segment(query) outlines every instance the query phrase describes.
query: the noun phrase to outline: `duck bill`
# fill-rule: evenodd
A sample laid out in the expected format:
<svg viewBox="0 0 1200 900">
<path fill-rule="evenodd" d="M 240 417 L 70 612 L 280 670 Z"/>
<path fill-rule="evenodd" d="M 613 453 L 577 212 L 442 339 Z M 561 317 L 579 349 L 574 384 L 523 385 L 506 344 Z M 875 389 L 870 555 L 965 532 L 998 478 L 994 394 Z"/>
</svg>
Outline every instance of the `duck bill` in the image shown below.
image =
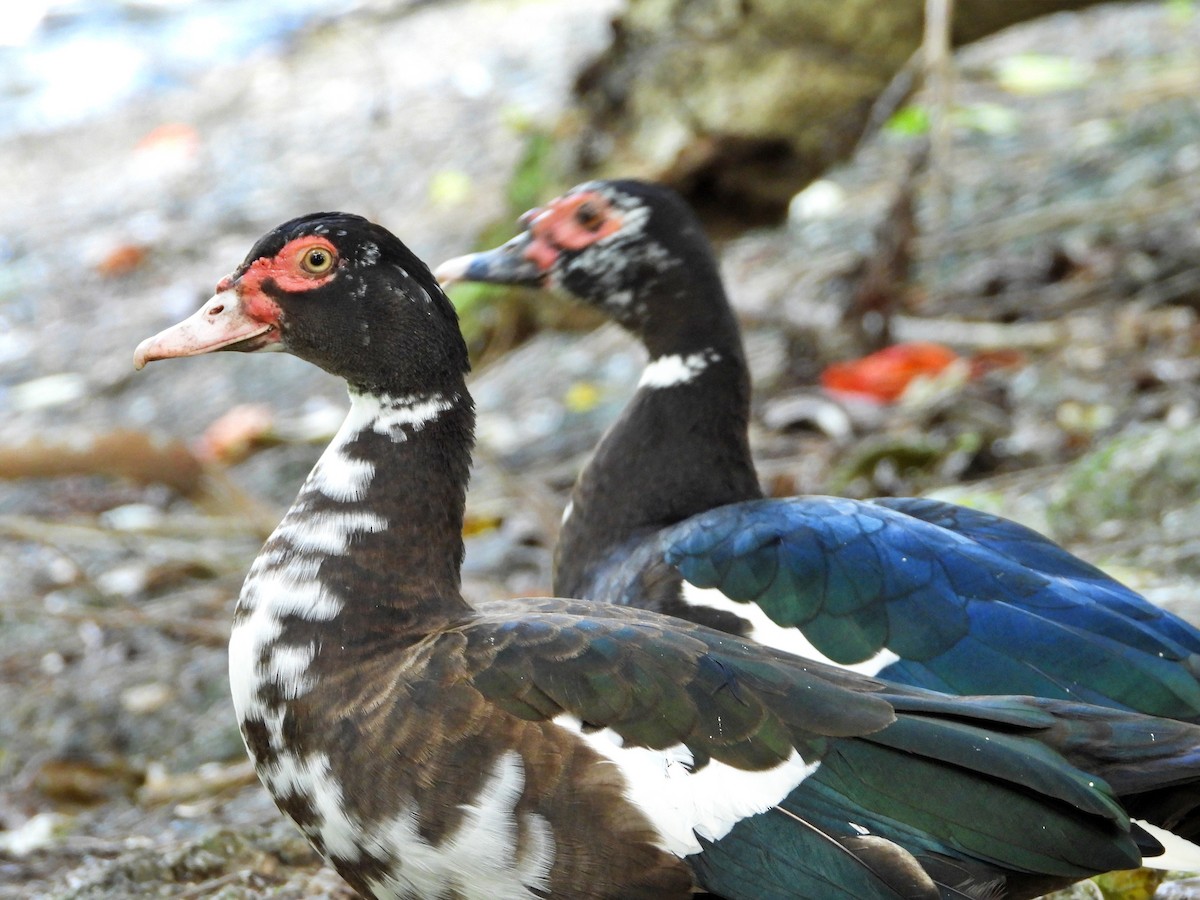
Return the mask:
<svg viewBox="0 0 1200 900">
<path fill-rule="evenodd" d="M 549 269 L 556 254 L 542 242 L 535 240 L 527 230 L 499 247 L 491 250 L 457 257 L 440 264 L 434 271 L 435 276 L 444 287 L 459 282 L 472 282 L 537 287 L 543 286 Z"/>
<path fill-rule="evenodd" d="M 140 370 L 149 362 L 162 359 L 199 355 L 220 350 L 248 352 L 278 347 L 279 331 L 273 321 L 264 321 L 251 315 L 235 289 L 229 289 L 217 293 L 195 313 L 186 319 L 141 342 L 135 350 L 134 368 Z"/>
</svg>

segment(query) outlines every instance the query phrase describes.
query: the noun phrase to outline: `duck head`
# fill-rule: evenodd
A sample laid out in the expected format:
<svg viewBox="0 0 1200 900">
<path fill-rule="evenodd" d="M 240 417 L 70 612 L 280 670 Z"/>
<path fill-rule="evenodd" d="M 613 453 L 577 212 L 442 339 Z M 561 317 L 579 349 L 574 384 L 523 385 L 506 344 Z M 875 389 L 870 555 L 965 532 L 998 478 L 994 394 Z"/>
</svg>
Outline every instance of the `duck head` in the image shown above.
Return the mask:
<svg viewBox="0 0 1200 900">
<path fill-rule="evenodd" d="M 242 352 L 285 351 L 344 379 L 359 393 L 418 393 L 460 382 L 469 364 L 454 310 L 425 264 L 387 230 L 358 216 L 335 212 L 310 214 L 284 223 L 259 239 L 239 267 L 219 282 L 213 295 L 194 315 L 140 343 L 133 359 L 138 370 L 150 361 L 226 350 Z M 436 339 L 429 339 L 429 328 L 436 329 Z"/>
<path fill-rule="evenodd" d="M 671 352 L 667 344 L 677 344 L 689 332 L 712 328 L 713 320 L 729 317 L 714 253 L 695 215 L 678 195 L 663 186 L 631 180 L 588 181 L 520 217 L 521 233 L 496 249 L 450 259 L 435 270 L 444 286 L 460 281 L 518 285 L 553 289 L 598 310 L 641 338 L 654 354 L 661 344 L 661 352 Z"/>
</svg>

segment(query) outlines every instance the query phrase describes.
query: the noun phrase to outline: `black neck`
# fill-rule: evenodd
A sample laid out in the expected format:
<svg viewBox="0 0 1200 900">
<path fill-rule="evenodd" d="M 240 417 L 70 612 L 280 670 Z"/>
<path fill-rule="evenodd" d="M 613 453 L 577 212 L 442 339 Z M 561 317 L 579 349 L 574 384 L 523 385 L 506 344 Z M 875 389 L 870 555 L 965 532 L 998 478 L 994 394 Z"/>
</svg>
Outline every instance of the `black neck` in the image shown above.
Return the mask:
<svg viewBox="0 0 1200 900">
<path fill-rule="evenodd" d="M 731 334 L 711 344 L 714 332 L 708 332 L 709 345 L 691 340 L 691 350 L 671 354 L 683 360 L 699 355 L 706 362 L 692 380 L 668 386 L 641 386 L 619 420 L 604 437 L 576 484 L 555 554 L 554 592 L 558 595 L 593 599 L 593 579 L 614 551 L 636 538 L 717 506 L 762 496 L 747 441 L 751 386 L 735 323 Z"/>
<path fill-rule="evenodd" d="M 365 595 L 376 598 L 374 609 L 396 621 L 408 618 L 414 630 L 426 630 L 469 609 L 460 594 L 463 549 L 462 533 L 474 424 L 473 408 L 465 388 L 455 396 L 440 396 L 451 406 L 421 427 L 400 427 L 406 438 L 395 441 L 396 428 L 390 436 L 367 428 L 346 450 L 374 464 L 374 477 L 362 502 L 383 515 L 389 524 L 385 531 L 365 534 L 346 557 L 329 561 L 322 573 L 359 579 Z"/>
<path fill-rule="evenodd" d="M 298 573 L 316 568 L 318 581 L 342 603 L 342 611 L 329 624 L 298 619 L 284 625 L 298 631 L 322 631 L 324 638 L 363 648 L 379 641 L 413 641 L 471 611 L 460 595 L 461 536 L 474 423 L 473 405 L 463 385 L 449 392 L 406 398 L 354 395 L 348 419 L 303 486 L 297 500 L 259 557 L 265 569 L 291 567 Z M 327 633 L 329 625 L 336 626 L 336 637 Z"/>
</svg>

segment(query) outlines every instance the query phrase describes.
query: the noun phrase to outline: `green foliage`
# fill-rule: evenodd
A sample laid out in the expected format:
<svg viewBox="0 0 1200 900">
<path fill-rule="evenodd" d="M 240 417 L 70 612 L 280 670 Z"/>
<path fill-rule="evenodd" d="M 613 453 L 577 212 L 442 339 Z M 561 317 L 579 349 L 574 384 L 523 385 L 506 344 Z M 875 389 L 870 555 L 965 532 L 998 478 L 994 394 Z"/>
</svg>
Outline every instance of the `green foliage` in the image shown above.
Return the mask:
<svg viewBox="0 0 1200 900">
<path fill-rule="evenodd" d="M 540 308 L 540 301 L 533 299 L 528 289 L 469 283 L 451 285 L 447 293 L 459 314 L 461 326 L 473 356 L 502 351 L 527 336 Z M 516 221 L 519 216 L 568 186 L 555 157 L 556 143 L 551 133 L 514 118 L 509 125 L 524 133 L 524 146 L 506 190 L 507 209 L 504 215 L 483 230 L 474 245 L 476 251 L 491 249 L 504 243 L 518 232 Z M 430 189 L 451 202 L 463 189 L 461 173 L 444 172 L 435 177 Z"/>
<path fill-rule="evenodd" d="M 1088 535 L 1098 524 L 1110 521 L 1159 521 L 1169 510 L 1191 508 L 1200 494 L 1200 429 L 1193 426 L 1186 428 L 1149 427 L 1131 430 L 1086 455 L 1073 465 L 1049 514 L 1054 533 L 1069 538 Z"/>
<path fill-rule="evenodd" d="M 1005 137 L 1018 132 L 1020 119 L 1017 112 L 1006 106 L 994 103 L 980 102 L 955 109 L 952 117 L 955 124 L 966 129 L 995 137 Z"/>
<path fill-rule="evenodd" d="M 1156 870 L 1142 868 L 1113 871 L 1079 883 L 1061 891 L 1046 895 L 1045 900 L 1152 900 L 1158 887 L 1165 879 L 1166 873 Z"/>
<path fill-rule="evenodd" d="M 1195 0 L 1166 0 L 1166 8 L 1168 16 L 1173 23 L 1182 26 L 1188 23 L 1195 14 Z"/>
<path fill-rule="evenodd" d="M 562 183 L 561 174 L 557 170 L 554 160 L 555 143 L 552 135 L 544 131 L 531 128 L 526 131 L 525 147 L 508 186 L 507 196 L 510 209 L 515 215 L 519 215 L 548 198 Z"/>
<path fill-rule="evenodd" d="M 1106 900 L 1152 900 L 1159 885 L 1164 880 L 1166 872 L 1151 869 L 1141 868 L 1130 870 L 1120 870 L 1097 876 L 1094 880 L 1099 887 Z"/>
<path fill-rule="evenodd" d="M 907 105 L 896 111 L 884 126 L 884 131 L 898 136 L 909 137 L 927 134 L 930 127 L 930 118 L 928 112 L 924 107 L 917 105 Z"/>
<path fill-rule="evenodd" d="M 441 206 L 454 206 L 462 204 L 468 200 L 473 189 L 473 185 L 469 175 L 459 170 L 442 170 L 434 174 L 430 180 L 429 189 L 430 198 L 437 204 Z"/>
<path fill-rule="evenodd" d="M 924 436 L 882 437 L 861 442 L 859 446 L 848 452 L 829 477 L 830 493 L 854 495 L 853 487 L 857 484 L 861 493 L 867 495 L 880 492 L 875 487 L 879 466 L 885 466 L 903 475 L 911 475 L 931 471 L 945 455 L 947 449 L 944 444 Z"/>
</svg>

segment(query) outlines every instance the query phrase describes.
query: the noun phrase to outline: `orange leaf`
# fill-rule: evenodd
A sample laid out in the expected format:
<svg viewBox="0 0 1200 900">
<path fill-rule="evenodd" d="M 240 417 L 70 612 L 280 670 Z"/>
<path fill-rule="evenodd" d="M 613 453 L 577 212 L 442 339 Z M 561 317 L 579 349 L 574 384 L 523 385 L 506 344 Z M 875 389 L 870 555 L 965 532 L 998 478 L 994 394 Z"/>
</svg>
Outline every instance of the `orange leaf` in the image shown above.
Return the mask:
<svg viewBox="0 0 1200 900">
<path fill-rule="evenodd" d="M 96 265 L 97 271 L 104 277 L 118 277 L 126 275 L 137 269 L 146 259 L 147 251 L 145 247 L 135 244 L 123 244 L 109 251 Z"/>
<path fill-rule="evenodd" d="M 895 402 L 915 378 L 936 376 L 960 358 L 958 354 L 944 346 L 924 341 L 891 346 L 857 360 L 831 364 L 822 372 L 821 383 L 826 390 L 835 393 L 847 394 L 881 404 Z"/>
<path fill-rule="evenodd" d="M 263 405 L 243 404 L 234 407 L 210 424 L 197 444 L 196 455 L 200 460 L 230 464 L 241 461 L 269 441 L 273 433 L 274 417 L 270 408 Z"/>
<path fill-rule="evenodd" d="M 194 127 L 183 123 L 167 123 L 154 128 L 138 141 L 134 151 L 140 154 L 152 153 L 183 157 L 192 157 L 198 152 L 200 145 L 200 134 Z"/>
</svg>

